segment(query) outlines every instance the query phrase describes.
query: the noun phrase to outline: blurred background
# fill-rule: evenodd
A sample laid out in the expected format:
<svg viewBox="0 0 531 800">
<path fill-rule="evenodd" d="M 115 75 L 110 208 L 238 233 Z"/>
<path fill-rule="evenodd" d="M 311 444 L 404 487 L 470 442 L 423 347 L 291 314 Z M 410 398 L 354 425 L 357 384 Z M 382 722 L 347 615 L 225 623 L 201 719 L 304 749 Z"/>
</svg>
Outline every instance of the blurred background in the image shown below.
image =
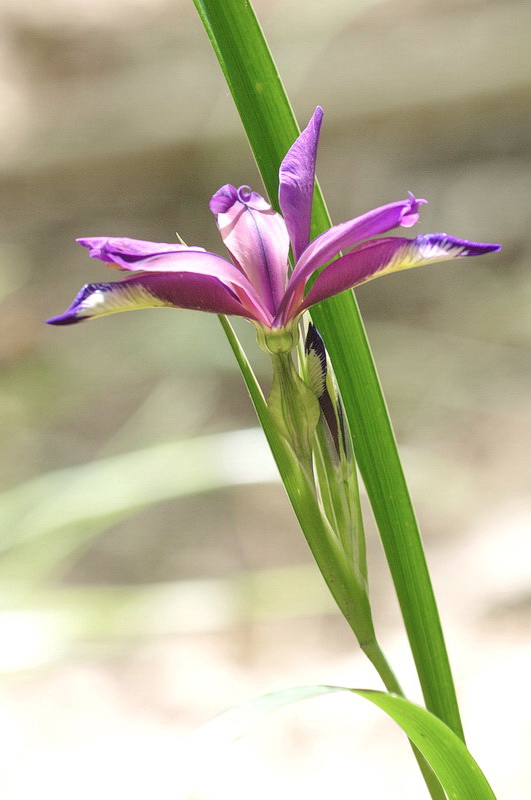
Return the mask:
<svg viewBox="0 0 531 800">
<path fill-rule="evenodd" d="M 191 312 L 146 311 L 64 329 L 47 328 L 42 320 L 65 309 L 82 284 L 114 277 L 75 243 L 75 236 L 113 235 L 171 242 L 176 230 L 186 242 L 223 252 L 207 200 L 224 183 L 261 185 L 227 89 L 191 0 L 3 1 L 0 11 L 1 195 L 0 460 L 0 736 L 3 742 L 0 790 L 4 798 L 176 798 L 184 793 L 187 735 L 218 712 L 261 693 L 307 682 L 379 687 L 320 582 L 270 461 L 244 388 L 216 318 Z M 417 232 L 445 231 L 468 239 L 503 242 L 501 254 L 399 274 L 364 286 L 357 293 L 387 396 L 433 572 L 471 749 L 500 797 L 524 800 L 531 778 L 529 711 L 520 700 L 531 670 L 529 494 L 528 210 L 529 114 L 529 8 L 515 0 L 327 0 L 256 0 L 255 5 L 301 125 L 319 103 L 326 109 L 317 171 L 335 223 L 412 192 L 428 199 Z M 406 741 L 379 712 L 350 697 L 332 696 L 279 713 L 223 755 L 206 752 L 193 776 L 194 800 L 324 796 L 404 799 L 424 796 Z M 366 516 L 376 621 L 383 644 L 412 698 L 421 699 L 370 513 Z M 269 365 L 257 355 L 255 368 L 266 383 Z M 251 326 L 237 326 L 254 354 Z"/>
</svg>

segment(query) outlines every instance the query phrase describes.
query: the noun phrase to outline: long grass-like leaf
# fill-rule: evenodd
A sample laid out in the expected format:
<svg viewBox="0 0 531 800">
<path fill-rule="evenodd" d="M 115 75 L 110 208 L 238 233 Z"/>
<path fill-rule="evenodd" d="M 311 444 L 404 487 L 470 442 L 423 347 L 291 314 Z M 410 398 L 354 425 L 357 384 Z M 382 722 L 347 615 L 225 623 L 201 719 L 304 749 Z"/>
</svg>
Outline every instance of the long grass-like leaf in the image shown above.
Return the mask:
<svg viewBox="0 0 531 800">
<path fill-rule="evenodd" d="M 326 343 L 336 374 L 353 437 L 356 455 L 371 503 L 393 579 L 427 707 L 459 735 L 463 735 L 455 691 L 439 617 L 418 528 L 409 496 L 382 392 L 353 293 L 345 293 L 314 309 L 312 316 Z M 250 3 L 246 0 L 194 0 L 196 6 L 217 56 L 235 102 L 270 199 L 276 204 L 279 164 L 298 133 L 297 124 L 271 55 Z M 315 195 L 312 232 L 315 236 L 331 224 L 320 192 L 317 186 Z M 322 104 L 326 107 L 326 98 L 315 98 Z"/>
<path fill-rule="evenodd" d="M 251 727 L 272 712 L 303 700 L 328 694 L 346 691 L 366 699 L 381 709 L 398 724 L 420 751 L 432 768 L 450 800 L 496 800 L 491 788 L 477 764 L 459 737 L 436 716 L 402 697 L 378 691 L 323 685 L 293 687 L 256 698 L 222 714 L 210 722 L 199 732 L 196 746 L 203 758 L 208 751 L 216 752 L 221 745 L 229 743 L 244 735 Z"/>
</svg>

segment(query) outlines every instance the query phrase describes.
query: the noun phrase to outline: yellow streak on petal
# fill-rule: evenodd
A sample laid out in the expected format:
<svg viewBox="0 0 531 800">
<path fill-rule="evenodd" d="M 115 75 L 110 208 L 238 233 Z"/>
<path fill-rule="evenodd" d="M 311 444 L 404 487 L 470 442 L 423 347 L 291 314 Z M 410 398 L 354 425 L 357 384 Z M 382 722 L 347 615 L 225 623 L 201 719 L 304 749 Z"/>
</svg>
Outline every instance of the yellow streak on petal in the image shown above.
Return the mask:
<svg viewBox="0 0 531 800">
<path fill-rule="evenodd" d="M 450 242 L 440 243 L 428 242 L 421 244 L 413 242 L 406 244 L 396 252 L 393 258 L 384 268 L 373 275 L 372 277 L 379 277 L 386 274 L 398 271 L 404 270 L 459 257 L 466 249 L 464 246 L 457 246 Z"/>
</svg>

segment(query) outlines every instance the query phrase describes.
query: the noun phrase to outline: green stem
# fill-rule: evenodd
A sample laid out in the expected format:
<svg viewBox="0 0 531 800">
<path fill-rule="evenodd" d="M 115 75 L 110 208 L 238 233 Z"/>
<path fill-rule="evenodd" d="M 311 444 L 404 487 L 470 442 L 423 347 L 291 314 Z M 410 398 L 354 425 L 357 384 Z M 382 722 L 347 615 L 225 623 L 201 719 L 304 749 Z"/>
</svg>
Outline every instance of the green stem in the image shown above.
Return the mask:
<svg viewBox="0 0 531 800">
<path fill-rule="evenodd" d="M 362 650 L 374 666 L 386 688 L 389 692 L 400 696 L 405 697 L 404 693 L 398 680 L 376 638 L 374 640 L 362 645 Z M 426 759 L 414 744 L 410 741 L 412 750 L 429 792 L 432 800 L 447 800 L 447 796 L 438 779 Z"/>
<path fill-rule="evenodd" d="M 398 695 L 405 696 L 399 682 L 376 639 L 372 641 L 362 644 L 362 650 L 373 665 L 380 676 L 385 686 L 388 691 Z"/>
</svg>

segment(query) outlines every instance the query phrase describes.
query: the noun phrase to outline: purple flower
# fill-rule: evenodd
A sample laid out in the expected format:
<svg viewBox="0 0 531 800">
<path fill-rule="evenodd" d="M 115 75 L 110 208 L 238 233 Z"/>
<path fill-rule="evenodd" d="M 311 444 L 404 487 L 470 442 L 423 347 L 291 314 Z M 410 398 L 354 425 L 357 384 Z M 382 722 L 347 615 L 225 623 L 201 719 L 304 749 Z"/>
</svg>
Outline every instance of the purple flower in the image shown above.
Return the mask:
<svg viewBox="0 0 531 800">
<path fill-rule="evenodd" d="M 402 237 L 372 238 L 399 226 L 408 228 L 418 221 L 418 207 L 427 201 L 409 195 L 408 199 L 388 204 L 329 229 L 313 240 L 309 240 L 317 145 L 323 113 L 318 106 L 308 125 L 289 150 L 280 167 L 279 203 L 283 216 L 277 213 L 263 197 L 246 186 L 238 188 L 228 184 L 219 189 L 209 203 L 231 261 L 198 247 L 148 242 L 134 239 L 96 237 L 77 240 L 95 257 L 131 274 L 117 282 L 87 284 L 65 313 L 47 321 L 52 324 L 64 325 L 116 312 L 152 307 L 184 308 L 244 317 L 254 323 L 265 337 L 292 332 L 300 315 L 312 305 L 381 275 L 434 262 L 483 254 L 501 249 L 497 244 L 469 242 L 440 233 L 421 235 L 413 239 Z M 295 265 L 290 275 L 288 265 L 290 245 Z M 311 278 L 315 278 L 311 288 L 306 290 Z"/>
</svg>

